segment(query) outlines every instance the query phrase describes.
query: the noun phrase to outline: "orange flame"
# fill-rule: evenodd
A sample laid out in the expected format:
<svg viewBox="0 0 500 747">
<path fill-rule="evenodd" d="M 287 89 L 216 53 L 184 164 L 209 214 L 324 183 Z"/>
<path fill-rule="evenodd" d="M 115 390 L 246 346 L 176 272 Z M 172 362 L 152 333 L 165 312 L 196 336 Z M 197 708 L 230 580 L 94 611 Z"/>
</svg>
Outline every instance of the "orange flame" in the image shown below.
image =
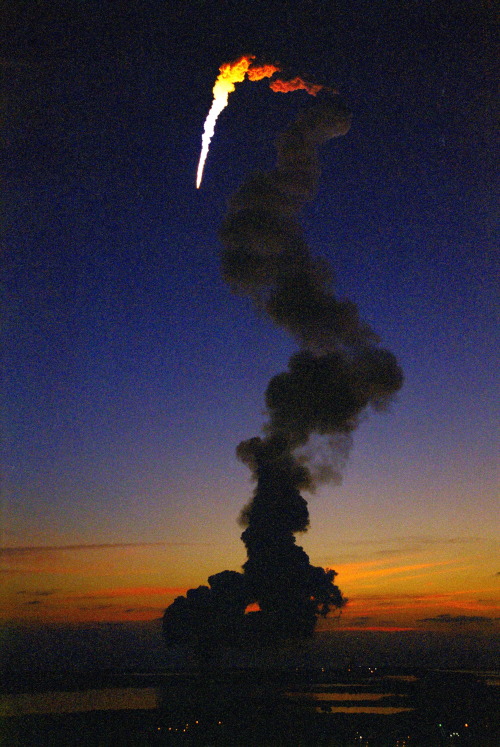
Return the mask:
<svg viewBox="0 0 500 747">
<path fill-rule="evenodd" d="M 245 610 L 245 614 L 247 614 L 251 612 L 257 612 L 261 610 L 260 606 L 258 602 L 255 602 L 248 604 Z"/>
<path fill-rule="evenodd" d="M 270 82 L 270 88 L 276 92 L 289 92 L 301 89 L 306 91 L 312 95 L 316 95 L 324 86 L 317 84 L 308 83 L 297 76 L 296 78 L 287 81 L 279 79 Z"/>
<path fill-rule="evenodd" d="M 271 77 L 275 72 L 279 72 L 280 68 L 271 64 L 267 64 L 262 66 L 253 66 L 248 69 L 247 76 L 250 81 L 255 81 L 263 79 L 265 77 Z"/>
<path fill-rule="evenodd" d="M 246 75 L 253 81 L 260 80 L 265 77 L 269 77 L 280 69 L 274 65 L 252 66 L 255 55 L 246 55 L 233 62 L 225 63 L 219 67 L 220 73 L 213 87 L 213 102 L 205 123 L 202 139 L 202 149 L 198 165 L 196 186 L 199 188 L 202 178 L 205 161 L 208 153 L 209 145 L 214 133 L 217 119 L 219 115 L 228 103 L 228 97 L 235 89 L 235 84 L 244 80 Z"/>
</svg>

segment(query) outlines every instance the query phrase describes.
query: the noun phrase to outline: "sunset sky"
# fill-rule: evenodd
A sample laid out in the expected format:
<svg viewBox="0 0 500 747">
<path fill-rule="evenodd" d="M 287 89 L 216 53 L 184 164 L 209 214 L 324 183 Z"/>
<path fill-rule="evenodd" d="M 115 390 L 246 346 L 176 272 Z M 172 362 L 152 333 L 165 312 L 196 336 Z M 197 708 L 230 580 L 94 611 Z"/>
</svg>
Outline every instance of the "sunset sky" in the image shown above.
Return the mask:
<svg viewBox="0 0 500 747">
<path fill-rule="evenodd" d="M 6 227 L 3 252 L 2 531 L 0 618 L 9 621 L 68 622 L 157 619 L 175 597 L 224 569 L 238 570 L 246 557 L 237 516 L 253 492 L 248 469 L 235 458 L 235 446 L 262 431 L 266 382 L 285 367 L 296 343 L 244 300 L 232 294 L 220 276 L 218 231 L 228 199 L 250 170 L 273 167 L 275 137 L 312 99 L 306 92 L 273 93 L 265 81 L 240 83 L 218 122 L 199 191 L 194 185 L 202 131 L 219 65 L 249 52 L 262 62 L 279 62 L 287 75 L 338 88 L 354 113 L 350 132 L 324 146 L 319 194 L 304 212 L 303 223 L 311 251 L 332 265 L 339 297 L 351 299 L 403 367 L 406 382 L 387 413 L 368 412 L 356 432 L 341 484 L 325 484 L 308 497 L 312 528 L 297 538 L 315 564 L 336 569 L 338 585 L 350 601 L 340 617 L 320 622 L 323 629 L 351 628 L 494 629 L 499 620 L 498 505 L 498 288 L 495 276 L 496 218 L 494 16 L 487 0 L 316 2 L 298 14 L 277 1 L 104 3 L 6 3 L 3 24 L 13 39 L 0 62 L 6 78 Z"/>
</svg>

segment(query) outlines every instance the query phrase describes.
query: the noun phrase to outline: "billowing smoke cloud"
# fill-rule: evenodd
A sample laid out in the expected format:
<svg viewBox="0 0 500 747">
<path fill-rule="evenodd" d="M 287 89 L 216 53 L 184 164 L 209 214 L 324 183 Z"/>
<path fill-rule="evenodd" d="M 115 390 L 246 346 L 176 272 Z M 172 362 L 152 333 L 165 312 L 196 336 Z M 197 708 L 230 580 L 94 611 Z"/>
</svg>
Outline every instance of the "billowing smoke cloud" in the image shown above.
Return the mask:
<svg viewBox="0 0 500 747">
<path fill-rule="evenodd" d="M 228 213 L 221 226 L 223 276 L 234 291 L 251 296 L 259 309 L 295 337 L 301 349 L 289 360 L 288 369 L 272 378 L 266 392 L 267 421 L 262 434 L 239 444 L 236 455 L 251 469 L 257 486 L 251 501 L 242 511 L 243 535 L 248 557 L 241 574 L 226 571 L 209 579 L 211 588 L 201 587 L 176 600 L 165 612 L 164 627 L 167 643 L 252 640 L 272 641 L 312 635 L 318 617 L 346 603 L 334 581 L 336 572 L 311 565 L 305 551 L 295 543 L 295 533 L 306 531 L 309 524 L 308 506 L 300 491 L 314 489 L 315 482 L 337 476 L 338 470 L 320 462 L 319 470 L 307 448 L 319 437 L 333 449 L 333 465 L 344 462 L 352 433 L 367 405 L 382 410 L 402 384 L 402 373 L 393 355 L 379 346 L 376 334 L 360 320 L 355 304 L 336 299 L 328 266 L 311 256 L 298 220 L 301 209 L 315 195 L 319 174 L 318 147 L 330 139 L 348 132 L 352 116 L 339 97 L 321 93 L 316 104 L 307 110 L 277 139 L 277 165 L 271 172 L 252 174 L 230 200 Z M 244 615 L 246 606 L 257 601 L 260 611 Z"/>
</svg>

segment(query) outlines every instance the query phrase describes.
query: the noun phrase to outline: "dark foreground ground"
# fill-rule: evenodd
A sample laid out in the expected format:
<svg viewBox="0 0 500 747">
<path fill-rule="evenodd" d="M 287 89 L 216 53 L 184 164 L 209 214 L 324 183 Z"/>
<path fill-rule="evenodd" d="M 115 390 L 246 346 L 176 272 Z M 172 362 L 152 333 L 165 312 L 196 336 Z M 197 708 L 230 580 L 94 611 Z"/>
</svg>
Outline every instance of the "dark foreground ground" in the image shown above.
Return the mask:
<svg viewBox="0 0 500 747">
<path fill-rule="evenodd" d="M 10 747 L 25 745 L 177 745 L 280 746 L 330 745 L 334 747 L 430 747 L 441 745 L 470 745 L 474 747 L 499 747 L 500 739 L 496 690 L 484 676 L 462 672 L 443 672 L 424 670 L 388 670 L 375 672 L 359 667 L 349 670 L 283 672 L 257 671 L 207 671 L 203 673 L 140 675 L 136 674 L 46 675 L 32 686 L 37 691 L 65 692 L 134 687 L 155 693 L 157 707 L 139 710 L 109 710 L 78 713 L 11 716 L 3 719 L 1 744 Z M 9 693 L 27 693 L 28 682 L 11 680 L 7 685 Z M 376 708 L 370 713 L 341 713 L 331 709 L 345 707 Z M 379 705 L 391 711 L 376 712 Z"/>
</svg>

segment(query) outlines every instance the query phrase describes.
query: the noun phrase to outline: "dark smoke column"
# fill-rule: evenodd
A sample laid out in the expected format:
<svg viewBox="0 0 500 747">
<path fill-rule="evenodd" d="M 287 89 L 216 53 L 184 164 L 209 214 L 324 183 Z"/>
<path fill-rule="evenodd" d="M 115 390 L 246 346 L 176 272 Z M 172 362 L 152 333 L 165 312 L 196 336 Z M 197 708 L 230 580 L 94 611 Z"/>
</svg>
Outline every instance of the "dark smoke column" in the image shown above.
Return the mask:
<svg viewBox="0 0 500 747">
<path fill-rule="evenodd" d="M 222 265 L 223 276 L 235 292 L 251 296 L 257 307 L 296 338 L 301 349 L 292 356 L 287 370 L 271 379 L 266 392 L 267 421 L 263 437 L 254 437 L 238 445 L 237 455 L 252 470 L 256 484 L 253 498 L 242 512 L 242 522 L 247 526 L 242 535 L 248 555 L 243 574 L 218 574 L 209 579 L 212 588 L 200 587 L 179 598 L 166 610 L 163 629 L 168 643 L 200 641 L 201 630 L 205 642 L 220 640 L 221 632 L 229 642 L 256 638 L 263 642 L 274 642 L 293 637 L 303 638 L 312 635 L 318 617 L 346 603 L 334 582 L 335 572 L 312 566 L 305 551 L 296 545 L 295 534 L 307 530 L 309 523 L 307 503 L 299 491 L 313 489 L 316 476 L 314 462 L 308 462 L 301 450 L 314 434 L 342 453 L 332 456 L 333 460 L 342 456 L 361 413 L 368 405 L 382 410 L 403 382 L 402 373 L 393 355 L 378 346 L 378 337 L 359 318 L 355 304 L 337 299 L 334 294 L 330 272 L 324 263 L 312 258 L 299 223 L 299 214 L 305 203 L 313 198 L 320 173 L 317 148 L 330 139 L 347 133 L 352 115 L 338 97 L 320 93 L 317 103 L 302 114 L 277 140 L 277 163 L 273 171 L 251 175 L 230 201 L 229 210 L 219 233 L 223 244 Z M 261 611 L 244 615 L 244 606 L 257 601 Z M 201 614 L 209 622 L 203 626 L 195 622 Z"/>
</svg>

